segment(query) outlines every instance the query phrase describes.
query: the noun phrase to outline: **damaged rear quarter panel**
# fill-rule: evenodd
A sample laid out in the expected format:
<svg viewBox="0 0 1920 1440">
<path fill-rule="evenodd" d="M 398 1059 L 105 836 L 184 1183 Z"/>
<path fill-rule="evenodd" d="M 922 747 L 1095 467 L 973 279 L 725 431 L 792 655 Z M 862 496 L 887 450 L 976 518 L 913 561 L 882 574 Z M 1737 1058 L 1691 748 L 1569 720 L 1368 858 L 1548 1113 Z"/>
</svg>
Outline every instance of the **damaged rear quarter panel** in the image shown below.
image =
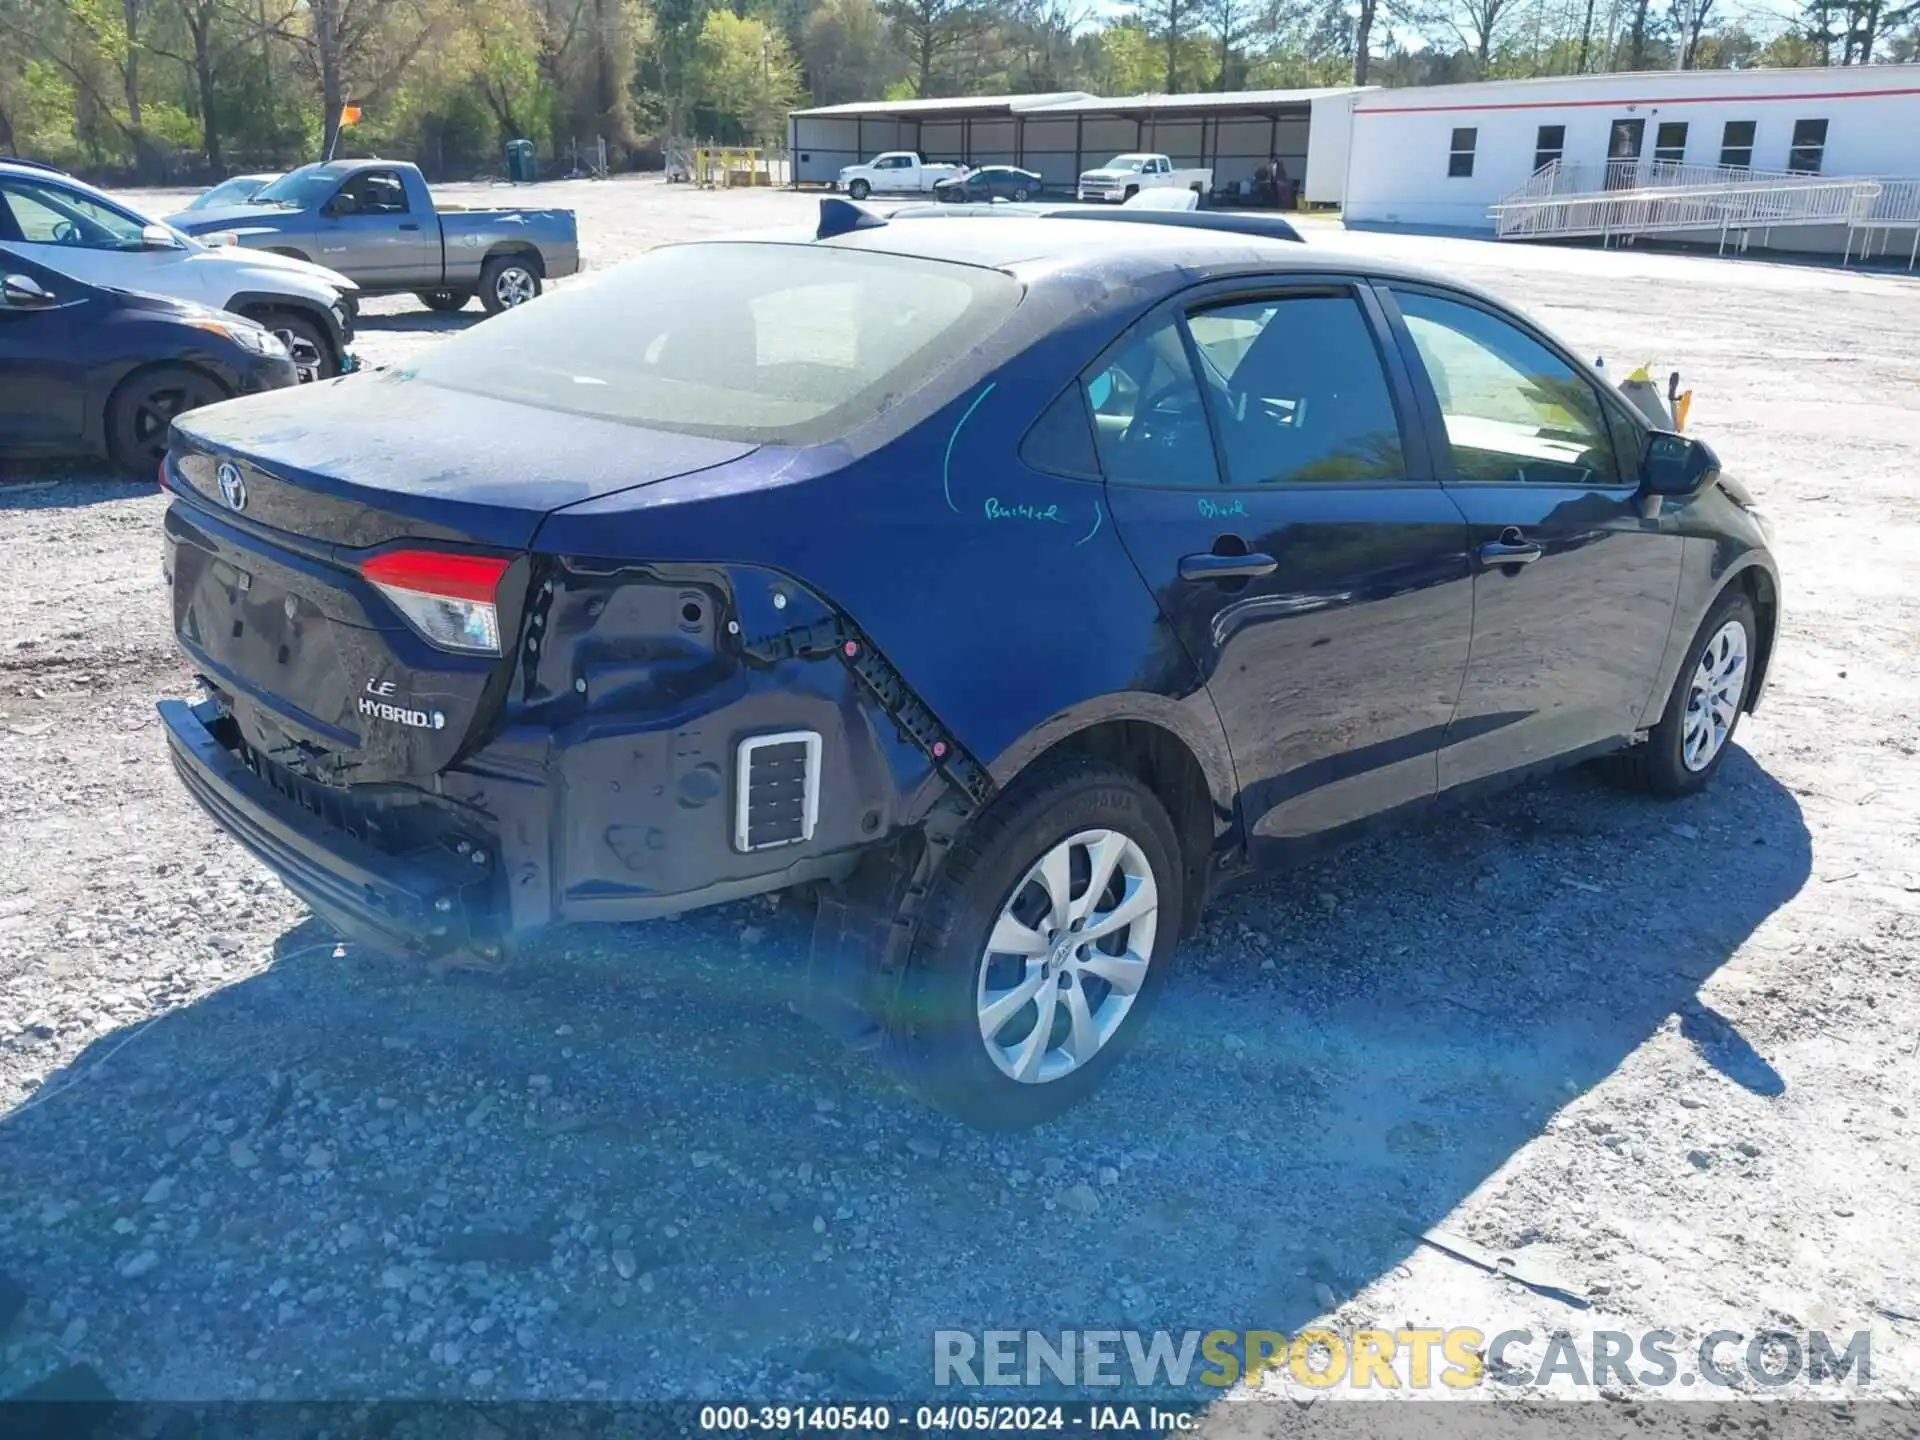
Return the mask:
<svg viewBox="0 0 1920 1440">
<path fill-rule="evenodd" d="M 1219 803 L 1231 805 L 1231 765 L 1211 702 L 1118 539 L 1100 482 L 1037 473 L 1018 460 L 1018 442 L 1049 401 L 1146 300 L 1056 319 L 1027 315 L 1024 335 L 1003 336 L 840 444 L 788 451 L 769 447 L 746 459 L 567 507 L 548 517 L 534 544 L 549 554 L 626 554 L 670 561 L 748 564 L 792 576 L 859 626 L 958 743 L 1003 783 L 1048 741 L 1102 719 L 1149 718 L 1176 730 L 1198 754 Z M 928 790 L 902 820 L 916 822 L 938 792 Z"/>
</svg>

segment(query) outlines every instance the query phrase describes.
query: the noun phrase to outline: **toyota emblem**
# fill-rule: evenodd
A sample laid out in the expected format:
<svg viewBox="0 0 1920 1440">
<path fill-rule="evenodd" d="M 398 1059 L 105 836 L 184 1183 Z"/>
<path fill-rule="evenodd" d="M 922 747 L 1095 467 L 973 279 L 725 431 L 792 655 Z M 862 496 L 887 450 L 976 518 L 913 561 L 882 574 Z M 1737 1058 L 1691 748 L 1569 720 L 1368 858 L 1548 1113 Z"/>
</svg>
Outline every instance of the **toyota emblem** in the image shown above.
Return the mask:
<svg viewBox="0 0 1920 1440">
<path fill-rule="evenodd" d="M 247 503 L 247 489 L 239 468 L 231 462 L 223 462 L 218 466 L 217 479 L 221 496 L 227 505 L 236 511 L 243 510 Z"/>
</svg>

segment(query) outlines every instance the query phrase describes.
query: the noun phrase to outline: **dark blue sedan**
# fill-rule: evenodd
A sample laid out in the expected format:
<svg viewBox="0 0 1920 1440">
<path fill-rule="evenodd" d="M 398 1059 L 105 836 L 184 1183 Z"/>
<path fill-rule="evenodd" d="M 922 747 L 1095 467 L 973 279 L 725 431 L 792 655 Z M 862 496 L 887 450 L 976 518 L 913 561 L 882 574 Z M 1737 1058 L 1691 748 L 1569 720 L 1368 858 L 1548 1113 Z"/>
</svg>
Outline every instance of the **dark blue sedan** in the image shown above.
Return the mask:
<svg viewBox="0 0 1920 1440">
<path fill-rule="evenodd" d="M 808 1005 L 938 1104 L 983 1125 L 1030 1125 L 1084 1096 L 1134 1039 L 1210 895 L 1249 871 L 1483 787 L 1594 756 L 1656 795 L 1686 795 L 1712 780 L 1769 670 L 1781 609 L 1765 523 L 1704 443 L 1654 429 L 1617 391 L 1522 314 L 1441 276 L 1213 228 L 1205 215 L 1130 224 L 1038 217 L 882 220 L 832 201 L 817 236 L 672 245 L 444 342 L 410 365 L 226 407 L 176 423 L 166 535 L 177 636 L 212 698 L 161 706 L 181 779 L 214 817 L 334 924 L 370 947 L 494 960 L 553 922 L 630 921 L 791 887 L 818 897 Z"/>
<path fill-rule="evenodd" d="M 107 456 L 123 469 L 150 481 L 165 450 L 173 417 L 218 400 L 297 383 L 296 364 L 283 343 L 258 323 L 235 314 L 160 296 L 120 291 L 80 281 L 0 247 L 0 457 Z"/>
<path fill-rule="evenodd" d="M 965 175 L 936 183 L 933 193 L 936 200 L 953 203 L 999 200 L 1022 202 L 1039 199 L 1044 191 L 1044 179 L 1040 174 L 1009 165 L 994 165 L 971 169 Z"/>
</svg>

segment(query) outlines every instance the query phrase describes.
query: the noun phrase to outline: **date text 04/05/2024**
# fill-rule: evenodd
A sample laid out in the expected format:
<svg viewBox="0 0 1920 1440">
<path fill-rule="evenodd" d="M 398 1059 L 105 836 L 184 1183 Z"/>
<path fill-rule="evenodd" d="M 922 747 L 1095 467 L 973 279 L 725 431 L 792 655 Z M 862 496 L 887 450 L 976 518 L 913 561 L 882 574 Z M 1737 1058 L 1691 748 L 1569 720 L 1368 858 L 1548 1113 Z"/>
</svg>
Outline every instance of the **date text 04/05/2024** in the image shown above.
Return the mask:
<svg viewBox="0 0 1920 1440">
<path fill-rule="evenodd" d="M 699 1410 L 699 1430 L 711 1434 L 777 1433 L 811 1435 L 894 1432 L 916 1434 L 1034 1432 L 1044 1433 L 1183 1432 L 1195 1428 L 1202 1412 L 1198 1409 L 1129 1404 L 1006 1405 L 953 1403 L 911 1406 L 821 1403 L 805 1405 L 702 1405 Z"/>
</svg>

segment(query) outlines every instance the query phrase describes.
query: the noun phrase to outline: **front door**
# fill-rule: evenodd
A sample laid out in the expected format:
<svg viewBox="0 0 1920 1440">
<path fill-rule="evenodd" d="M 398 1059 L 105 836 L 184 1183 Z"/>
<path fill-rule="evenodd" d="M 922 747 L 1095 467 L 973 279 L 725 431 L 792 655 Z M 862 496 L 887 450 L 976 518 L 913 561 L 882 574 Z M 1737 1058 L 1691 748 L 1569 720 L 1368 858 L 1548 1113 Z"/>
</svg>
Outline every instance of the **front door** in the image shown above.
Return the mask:
<svg viewBox="0 0 1920 1440">
<path fill-rule="evenodd" d="M 1640 157 L 1644 140 L 1645 120 L 1640 118 L 1615 119 L 1610 127 L 1606 180 L 1606 189 L 1633 188 L 1637 183 Z"/>
<path fill-rule="evenodd" d="M 1631 735 L 1652 693 L 1674 614 L 1684 542 L 1673 514 L 1645 518 L 1638 494 L 1640 430 L 1619 405 L 1542 339 L 1468 298 L 1433 289 L 1393 286 L 1385 293 L 1403 321 L 1419 366 L 1415 377 L 1444 426 L 1449 452 L 1441 461 L 1448 491 L 1467 515 L 1476 562 L 1472 654 L 1460 703 L 1439 759 L 1441 789 L 1549 761 Z"/>
<path fill-rule="evenodd" d="M 430 288 L 440 284 L 442 260 L 440 232 L 437 215 L 412 213 L 400 171 L 376 168 L 358 171 L 320 210 L 315 231 L 316 261 L 342 272 L 370 289 Z"/>
<path fill-rule="evenodd" d="M 1088 381 L 1112 513 L 1123 542 L 1207 684 L 1230 742 L 1250 847 L 1268 852 L 1434 796 L 1438 745 L 1458 697 L 1471 630 L 1471 584 L 1463 516 L 1433 477 L 1399 357 L 1382 346 L 1378 302 L 1358 283 L 1219 288 L 1148 318 L 1095 366 Z"/>
<path fill-rule="evenodd" d="M 0 249 L 0 281 L 15 275 L 32 282 L 52 297 L 51 302 L 15 301 L 0 287 L 0 456 L 10 451 L 49 451 L 59 448 L 78 449 L 83 439 L 83 411 L 90 371 L 97 358 L 82 345 L 79 333 L 87 301 L 71 279 L 22 261 Z"/>
</svg>

